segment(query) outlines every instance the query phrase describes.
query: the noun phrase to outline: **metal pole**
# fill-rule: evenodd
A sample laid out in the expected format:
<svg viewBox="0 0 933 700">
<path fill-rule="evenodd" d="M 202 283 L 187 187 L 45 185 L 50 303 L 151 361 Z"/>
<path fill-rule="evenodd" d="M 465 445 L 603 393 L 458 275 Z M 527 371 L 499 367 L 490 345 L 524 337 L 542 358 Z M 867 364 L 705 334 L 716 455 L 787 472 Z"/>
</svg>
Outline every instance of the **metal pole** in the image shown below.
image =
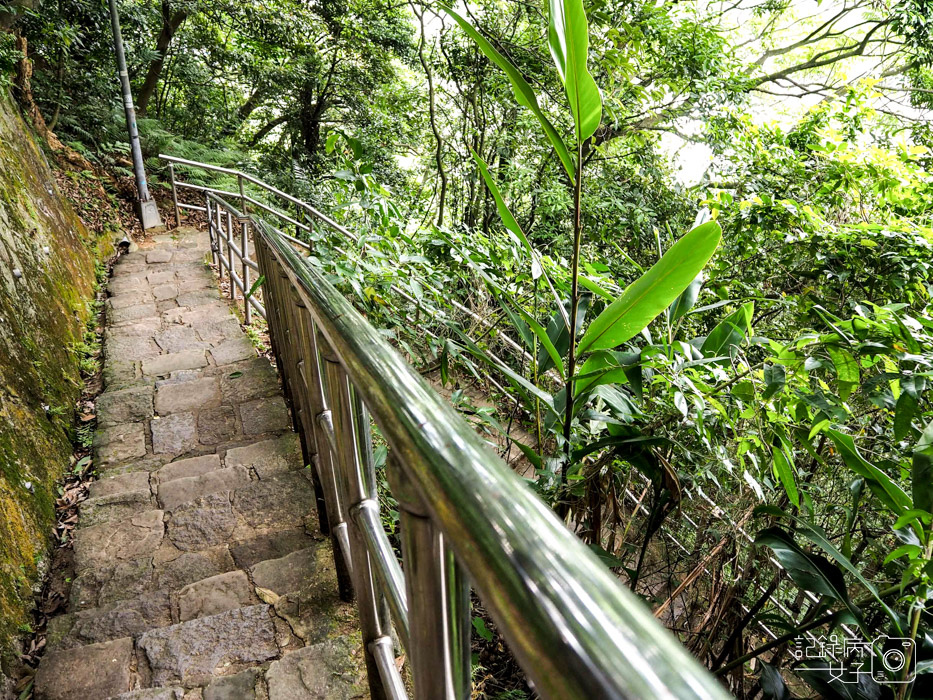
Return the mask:
<svg viewBox="0 0 933 700">
<path fill-rule="evenodd" d="M 162 225 L 157 206 L 150 196 L 144 168 L 135 111 L 127 68 L 116 0 L 108 0 L 119 79 L 120 80 L 135 177 L 138 193 L 137 211 L 143 228 L 147 229 Z"/>
<path fill-rule="evenodd" d="M 246 262 L 249 258 L 248 251 L 248 225 L 247 221 L 241 221 L 241 242 L 242 259 L 241 271 L 244 294 L 244 320 L 246 325 L 251 324 L 251 308 L 248 294 L 250 289 L 250 269 Z"/>
<path fill-rule="evenodd" d="M 178 202 L 174 165 L 170 163 L 169 168 L 175 216 L 175 225 L 177 229 L 181 224 L 180 215 L 180 210 Z M 209 211 L 209 205 L 208 207 L 208 213 Z"/>
</svg>

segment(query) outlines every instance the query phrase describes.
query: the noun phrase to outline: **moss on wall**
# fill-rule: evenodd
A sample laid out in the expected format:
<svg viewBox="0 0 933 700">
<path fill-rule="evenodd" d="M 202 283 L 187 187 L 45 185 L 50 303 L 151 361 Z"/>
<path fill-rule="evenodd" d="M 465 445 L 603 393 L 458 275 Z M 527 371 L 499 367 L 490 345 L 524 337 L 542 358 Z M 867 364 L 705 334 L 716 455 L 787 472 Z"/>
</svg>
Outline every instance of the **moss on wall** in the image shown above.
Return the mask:
<svg viewBox="0 0 933 700">
<path fill-rule="evenodd" d="M 73 408 L 82 386 L 74 345 L 81 342 L 94 291 L 97 243 L 58 189 L 45 156 L 8 96 L 0 93 L 0 671 L 9 671 L 17 634 L 29 624 L 35 586 L 42 573 L 55 514 L 56 484 L 69 464 L 72 447 L 70 436 Z"/>
</svg>

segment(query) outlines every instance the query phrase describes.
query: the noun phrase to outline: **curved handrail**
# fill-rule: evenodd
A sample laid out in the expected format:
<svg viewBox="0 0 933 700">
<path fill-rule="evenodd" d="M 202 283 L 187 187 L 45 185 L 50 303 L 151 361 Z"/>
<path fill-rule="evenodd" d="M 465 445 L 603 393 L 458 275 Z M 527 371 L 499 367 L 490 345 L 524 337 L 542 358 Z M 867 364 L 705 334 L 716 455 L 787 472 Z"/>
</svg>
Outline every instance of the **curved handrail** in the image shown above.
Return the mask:
<svg viewBox="0 0 933 700">
<path fill-rule="evenodd" d="M 687 698 L 722 699 L 730 697 L 715 679 L 654 618 L 638 597 L 621 585 L 605 566 L 486 444 L 464 421 L 317 270 L 307 263 L 275 229 L 260 219 L 250 217 L 259 236 L 274 254 L 388 442 L 406 477 L 413 483 L 434 522 L 468 574 L 536 690 L 545 697 L 563 700 L 606 698 Z"/>
</svg>

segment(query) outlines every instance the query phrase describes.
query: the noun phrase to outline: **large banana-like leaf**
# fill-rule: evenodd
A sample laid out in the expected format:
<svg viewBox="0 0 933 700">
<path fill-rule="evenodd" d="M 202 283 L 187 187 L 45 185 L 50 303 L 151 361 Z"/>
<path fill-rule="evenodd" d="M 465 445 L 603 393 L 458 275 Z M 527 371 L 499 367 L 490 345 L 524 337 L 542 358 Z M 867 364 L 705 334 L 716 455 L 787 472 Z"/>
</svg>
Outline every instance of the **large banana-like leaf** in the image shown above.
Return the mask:
<svg viewBox="0 0 933 700">
<path fill-rule="evenodd" d="M 694 228 L 674 244 L 655 265 L 628 287 L 619 298 L 610 305 L 591 323 L 578 346 L 578 352 L 611 348 L 634 337 L 671 304 L 691 283 L 713 255 L 721 238 L 721 229 L 718 223 L 711 221 Z"/>
<path fill-rule="evenodd" d="M 913 504 L 911 498 L 904 492 L 902 488 L 880 469 L 863 458 L 859 452 L 851 436 L 832 429 L 826 431 L 827 435 L 832 439 L 838 452 L 849 469 L 865 479 L 868 486 L 878 498 L 894 515 L 898 517 L 911 508 Z"/>
<path fill-rule="evenodd" d="M 601 97 L 595 82 L 587 68 L 588 48 L 588 26 L 582 0 L 549 0 L 549 23 L 548 40 L 550 51 L 564 86 L 575 124 L 575 134 L 577 142 L 585 141 L 597 130 L 601 119 Z"/>
<path fill-rule="evenodd" d="M 769 546 L 790 577 L 799 587 L 840 601 L 851 613 L 858 622 L 862 625 L 862 614 L 849 597 L 842 572 L 824 557 L 807 552 L 797 545 L 792 535 L 778 527 L 771 527 L 759 532 L 755 539 L 755 544 Z"/>
<path fill-rule="evenodd" d="M 519 70 L 500 53 L 465 19 L 452 9 L 441 6 L 440 8 L 455 20 L 489 59 L 505 72 L 511 83 L 516 100 L 521 105 L 531 110 L 540 123 L 545 133 L 558 155 L 569 177 L 573 180 L 575 176 L 575 169 L 573 160 L 562 138 L 543 112 L 538 104 L 536 95 Z"/>
</svg>

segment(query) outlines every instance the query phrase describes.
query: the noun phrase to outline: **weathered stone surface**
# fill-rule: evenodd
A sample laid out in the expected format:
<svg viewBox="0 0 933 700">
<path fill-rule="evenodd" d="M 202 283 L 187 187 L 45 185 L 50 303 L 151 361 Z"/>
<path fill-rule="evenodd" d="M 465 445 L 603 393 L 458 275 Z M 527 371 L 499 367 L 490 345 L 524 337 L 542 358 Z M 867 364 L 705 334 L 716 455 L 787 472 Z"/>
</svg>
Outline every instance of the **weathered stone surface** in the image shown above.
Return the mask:
<svg viewBox="0 0 933 700">
<path fill-rule="evenodd" d="M 89 499 L 81 505 L 80 519 L 78 524 L 81 529 L 106 522 L 113 522 L 126 519 L 154 508 L 155 503 L 147 483 L 146 488 L 135 491 L 126 491 Z"/>
<path fill-rule="evenodd" d="M 122 309 L 153 301 L 154 297 L 149 291 L 143 290 L 130 292 L 120 295 L 110 297 L 107 302 L 111 309 Z"/>
<path fill-rule="evenodd" d="M 137 690 L 124 693 L 109 700 L 185 700 L 185 690 L 181 688 L 175 687 L 173 688 L 150 688 Z"/>
<path fill-rule="evenodd" d="M 161 318 L 152 318 L 118 326 L 110 326 L 105 329 L 105 338 L 109 340 L 112 338 L 118 339 L 123 338 L 151 338 L 161 330 Z"/>
<path fill-rule="evenodd" d="M 252 344 L 247 338 L 241 337 L 222 342 L 210 350 L 211 355 L 217 365 L 221 366 L 249 359 L 256 357 L 256 351 Z"/>
<path fill-rule="evenodd" d="M 130 492 L 149 490 L 149 473 L 144 471 L 123 474 L 119 476 L 99 479 L 90 483 L 89 488 L 89 496 L 93 499 Z"/>
<path fill-rule="evenodd" d="M 275 640 L 275 632 L 267 605 L 258 605 L 238 609 L 182 623 L 166 628 L 147 632 L 138 641 L 139 651 L 145 655 L 152 672 L 152 684 L 164 685 L 179 681 L 186 685 L 196 685 L 206 681 L 217 671 L 237 671 L 245 665 L 251 666 L 274 658 L 279 654 Z"/>
<path fill-rule="evenodd" d="M 231 467 L 208 472 L 198 476 L 180 478 L 168 481 L 158 486 L 158 499 L 164 510 L 175 511 L 181 504 L 193 501 L 200 497 L 215 493 L 231 491 L 250 485 L 250 476 L 249 471 L 242 467 Z"/>
<path fill-rule="evenodd" d="M 151 629 L 168 626 L 173 623 L 168 592 L 160 591 L 147 594 L 101 608 L 82 611 L 70 616 L 71 620 L 70 629 L 57 641 L 56 648 L 70 648 L 128 637 L 136 637 Z"/>
<path fill-rule="evenodd" d="M 178 597 L 179 620 L 183 622 L 194 619 L 208 616 L 249 605 L 258 601 L 254 599 L 250 582 L 245 572 L 238 570 L 229 572 L 190 584 L 181 590 Z"/>
<path fill-rule="evenodd" d="M 253 700 L 257 699 L 256 684 L 261 674 L 261 670 L 253 668 L 242 672 L 235 675 L 219 678 L 211 682 L 203 691 L 203 700 Z"/>
<path fill-rule="evenodd" d="M 195 448 L 197 444 L 196 421 L 193 413 L 177 413 L 151 421 L 153 452 L 157 454 L 183 454 Z"/>
<path fill-rule="evenodd" d="M 280 660 L 271 664 L 266 674 L 266 678 L 270 700 L 349 700 L 368 697 L 363 669 L 362 646 L 358 639 L 347 637 L 338 637 L 289 653 Z"/>
<path fill-rule="evenodd" d="M 175 281 L 175 271 L 165 271 L 163 272 L 153 272 L 147 275 L 146 279 L 150 285 L 154 286 L 172 283 Z"/>
<path fill-rule="evenodd" d="M 156 307 L 159 313 L 161 314 L 172 309 L 177 308 L 178 305 L 175 299 L 168 299 L 164 300 L 160 300 L 156 302 Z"/>
<path fill-rule="evenodd" d="M 154 341 L 152 337 L 128 337 L 110 337 L 105 339 L 104 344 L 104 354 L 108 357 L 132 357 L 138 360 L 156 356 L 160 353 L 160 347 Z"/>
<path fill-rule="evenodd" d="M 177 295 L 176 300 L 178 306 L 191 309 L 196 307 L 208 305 L 214 305 L 218 303 L 218 294 L 214 289 L 207 288 L 190 291 L 186 291 Z"/>
<path fill-rule="evenodd" d="M 242 447 L 234 448 L 227 451 L 223 461 L 228 466 L 244 466 L 254 469 L 261 479 L 275 474 L 302 468 L 302 460 L 299 435 L 293 433 L 289 433 L 278 438 L 258 442 Z"/>
<path fill-rule="evenodd" d="M 175 461 L 167 464 L 152 474 L 153 483 L 163 483 L 175 479 L 193 477 L 221 468 L 221 461 L 219 456 L 215 454 L 208 454 Z"/>
<path fill-rule="evenodd" d="M 154 303 L 149 302 L 132 306 L 128 306 L 121 308 L 111 308 L 107 315 L 109 321 L 113 324 L 118 324 L 130 323 L 144 319 L 158 317 L 159 315 Z"/>
<path fill-rule="evenodd" d="M 170 284 L 162 284 L 152 287 L 152 294 L 157 301 L 163 301 L 176 298 L 178 293 L 177 285 L 169 283 Z"/>
<path fill-rule="evenodd" d="M 153 387 L 146 385 L 140 385 L 114 391 L 109 391 L 100 395 L 96 401 L 96 408 L 99 427 L 107 427 L 117 424 L 144 421 L 153 415 Z"/>
<path fill-rule="evenodd" d="M 239 409 L 243 432 L 247 435 L 254 435 L 285 430 L 291 426 L 291 420 L 284 399 L 280 396 L 275 396 L 268 398 L 264 398 L 240 404 Z"/>
<path fill-rule="evenodd" d="M 262 670 L 287 650 L 330 639 L 336 629 L 353 628 L 352 608 L 339 602 L 329 540 L 305 534 L 316 522 L 314 490 L 303 469 L 299 437 L 288 430 L 291 424 L 274 369 L 252 348 L 227 304 L 217 295 L 211 272 L 202 264 L 207 236 L 182 234 L 154 236 L 156 248 L 123 257 L 109 309 L 105 364 L 108 391 L 97 402 L 100 430 L 95 440 L 96 461 L 106 477 L 90 485 L 90 498 L 83 503 L 74 546 L 76 575 L 71 587 L 70 612 L 51 619 L 48 629 L 49 658 L 39 673 L 66 678 L 60 694 L 49 684 L 37 689 L 37 698 L 122 698 L 126 700 L 273 700 L 297 691 L 312 697 L 355 697 L 355 676 L 345 670 L 346 658 L 360 651 L 347 645 L 336 667 L 315 665 L 337 649 L 332 642 L 315 647 L 315 654 L 278 668 L 271 697 Z M 101 691 L 56 671 L 57 654 L 78 653 L 89 683 L 114 686 Z M 110 673 L 91 652 L 109 643 L 122 654 L 119 673 Z M 271 434 L 283 436 L 251 444 L 246 436 Z M 345 689 L 331 696 L 330 685 Z M 220 453 L 186 456 L 215 449 Z"/>
<path fill-rule="evenodd" d="M 203 445 L 215 445 L 233 438 L 237 432 L 236 413 L 232 406 L 225 405 L 200 411 L 198 417 L 198 430 L 199 442 Z"/>
<path fill-rule="evenodd" d="M 249 527 L 258 531 L 267 531 L 273 529 L 288 529 L 314 522 L 316 517 L 315 499 L 312 484 L 298 472 L 274 476 L 254 483 L 235 492 L 233 501 L 235 510 Z"/>
<path fill-rule="evenodd" d="M 96 456 L 95 462 L 99 467 L 103 467 L 136 458 L 146 456 L 145 428 L 142 423 L 129 423 L 109 427 L 97 431 L 94 441 Z"/>
<path fill-rule="evenodd" d="M 181 505 L 173 511 L 168 524 L 169 537 L 174 545 L 182 551 L 196 551 L 228 542 L 238 523 L 228 493 L 215 493 Z"/>
<path fill-rule="evenodd" d="M 146 262 L 150 264 L 167 263 L 171 261 L 172 257 L 172 251 L 163 248 L 152 250 L 146 253 Z"/>
<path fill-rule="evenodd" d="M 122 521 L 101 524 L 78 531 L 74 543 L 76 570 L 81 571 L 94 566 L 111 564 L 115 560 L 127 560 L 151 555 L 161 543 L 164 533 L 163 512 L 159 510 L 152 510 Z"/>
<path fill-rule="evenodd" d="M 106 698 L 128 691 L 131 686 L 131 667 L 133 656 L 133 639 L 126 638 L 98 644 L 90 645 L 71 650 L 51 652 L 45 656 L 36 676 L 35 689 L 35 700 L 73 700 L 77 698 Z"/>
<path fill-rule="evenodd" d="M 153 455 L 147 454 L 146 456 L 122 463 L 102 467 L 99 472 L 99 476 L 103 479 L 137 472 L 150 472 L 158 469 L 170 460 L 171 456 L 159 455 Z"/>
<path fill-rule="evenodd" d="M 238 321 L 231 316 L 221 320 L 217 320 L 205 323 L 198 324 L 197 329 L 198 337 L 203 341 L 216 345 L 220 344 L 231 339 L 242 337 L 242 330 Z"/>
<path fill-rule="evenodd" d="M 217 377 L 204 377 L 182 382 L 161 381 L 156 383 L 155 404 L 155 409 L 161 416 L 197 409 L 211 408 L 220 404 L 220 384 Z"/>
<path fill-rule="evenodd" d="M 264 534 L 241 542 L 230 547 L 230 552 L 237 566 L 241 568 L 248 568 L 267 559 L 277 559 L 297 550 L 306 548 L 314 544 L 314 540 L 302 529 L 297 528 Z"/>
<path fill-rule="evenodd" d="M 178 353 L 187 350 L 206 348 L 210 347 L 207 343 L 202 342 L 194 328 L 183 326 L 174 325 L 170 326 L 154 335 L 154 339 L 163 352 L 168 353 Z"/>
<path fill-rule="evenodd" d="M 142 364 L 142 371 L 144 375 L 166 376 L 172 372 L 179 370 L 200 368 L 208 365 L 204 349 L 193 349 L 159 356 L 146 360 Z"/>
<path fill-rule="evenodd" d="M 294 552 L 280 558 L 264 561 L 257 564 L 250 570 L 251 577 L 256 586 L 270 590 L 280 596 L 292 592 L 313 588 L 319 588 L 325 584 L 336 584 L 332 557 L 329 544 L 323 542 L 315 546 Z"/>
<path fill-rule="evenodd" d="M 243 402 L 276 394 L 280 391 L 277 377 L 275 371 L 265 358 L 257 358 L 253 360 L 239 363 L 232 370 L 221 375 L 221 386 L 223 401 L 230 404 Z"/>
<path fill-rule="evenodd" d="M 106 390 L 111 391 L 115 391 L 135 384 L 139 380 L 138 362 L 130 360 L 131 361 L 118 360 L 113 358 L 109 358 L 104 365 L 102 373 L 103 383 Z"/>
</svg>

